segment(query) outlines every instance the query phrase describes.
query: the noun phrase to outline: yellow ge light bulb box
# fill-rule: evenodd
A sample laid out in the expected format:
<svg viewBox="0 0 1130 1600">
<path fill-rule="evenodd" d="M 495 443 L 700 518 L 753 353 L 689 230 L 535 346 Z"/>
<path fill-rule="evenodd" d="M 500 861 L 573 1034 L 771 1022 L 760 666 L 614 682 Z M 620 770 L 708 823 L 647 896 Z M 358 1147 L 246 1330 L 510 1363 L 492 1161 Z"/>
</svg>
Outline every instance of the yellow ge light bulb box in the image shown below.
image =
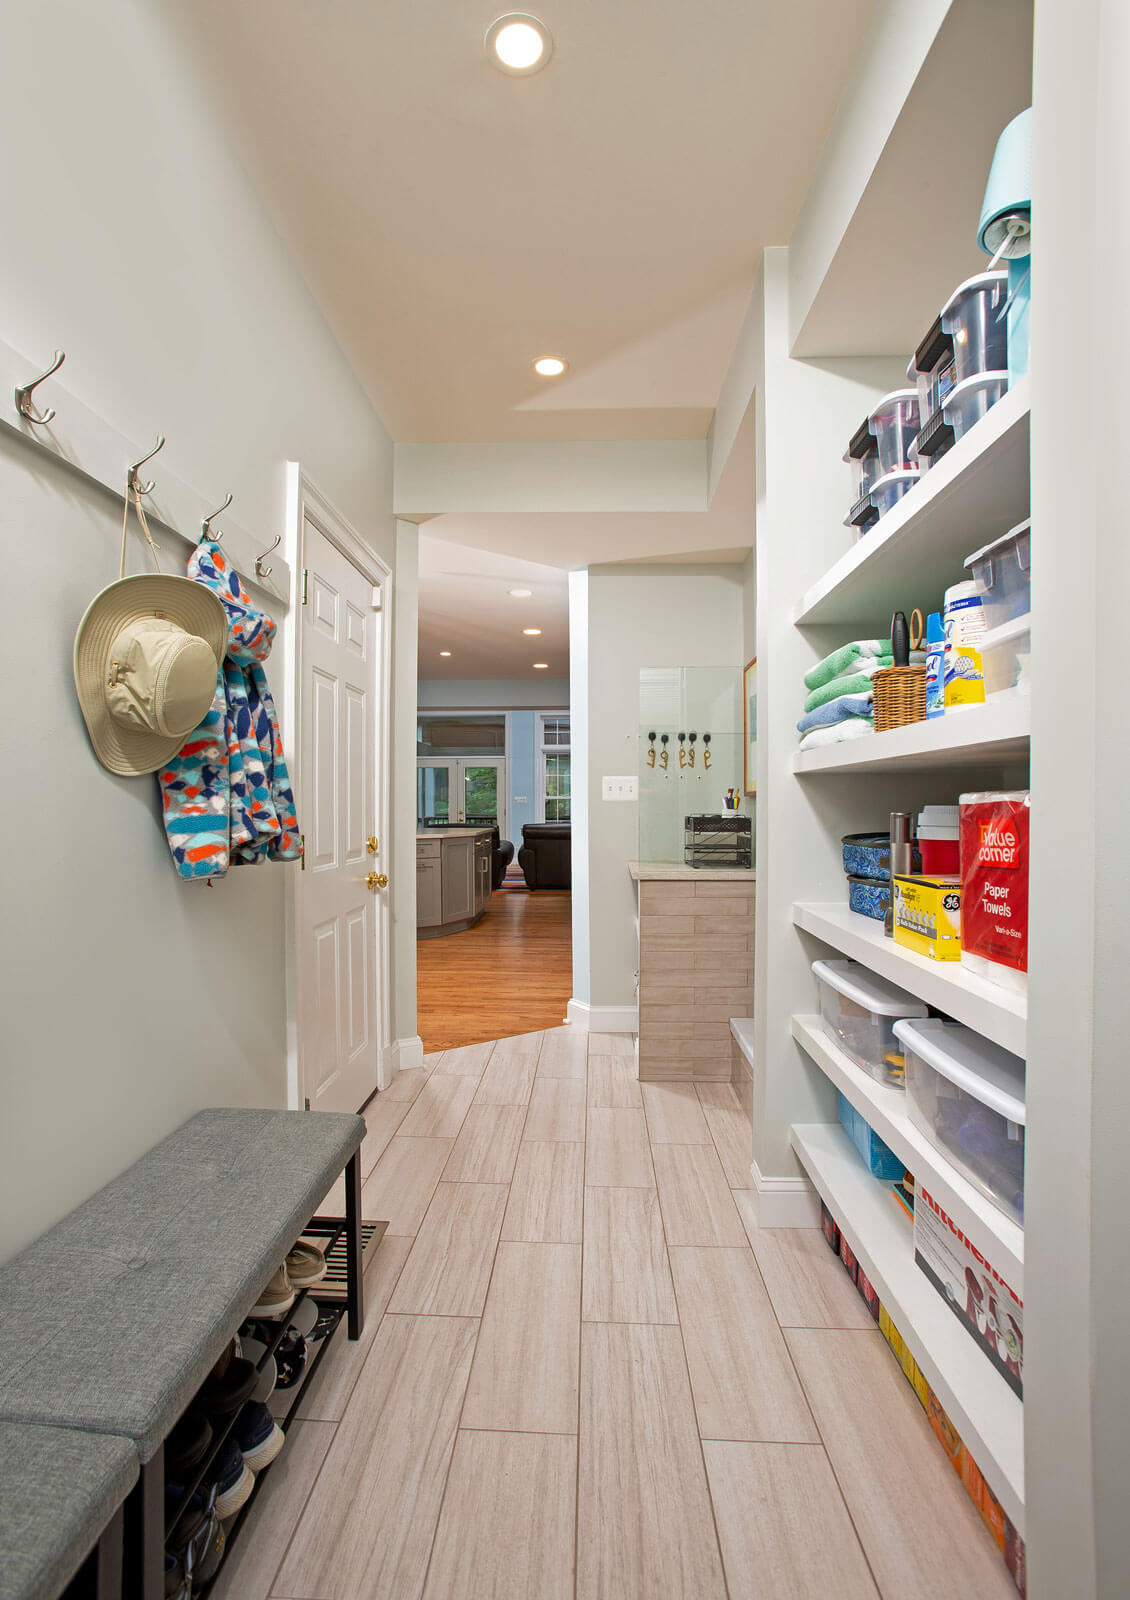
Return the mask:
<svg viewBox="0 0 1130 1600">
<path fill-rule="evenodd" d="M 893 934 L 895 942 L 934 960 L 959 960 L 961 955 L 960 922 L 961 900 L 961 879 L 956 877 L 928 877 L 921 874 L 894 877 L 894 921 Z"/>
</svg>

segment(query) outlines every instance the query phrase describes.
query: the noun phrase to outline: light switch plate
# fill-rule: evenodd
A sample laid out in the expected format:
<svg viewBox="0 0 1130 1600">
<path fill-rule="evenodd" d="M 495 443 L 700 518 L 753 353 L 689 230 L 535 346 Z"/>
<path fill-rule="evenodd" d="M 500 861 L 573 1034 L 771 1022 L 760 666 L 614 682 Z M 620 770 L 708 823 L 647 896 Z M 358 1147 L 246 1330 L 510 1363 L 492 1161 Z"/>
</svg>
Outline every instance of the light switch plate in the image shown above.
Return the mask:
<svg viewBox="0 0 1130 1600">
<path fill-rule="evenodd" d="M 633 801 L 638 799 L 638 778 L 634 775 L 629 776 L 602 776 L 602 798 L 606 801 Z"/>
<path fill-rule="evenodd" d="M 523 805 L 528 804 L 528 798 L 524 796 L 513 796 L 513 803 L 516 805 Z"/>
</svg>

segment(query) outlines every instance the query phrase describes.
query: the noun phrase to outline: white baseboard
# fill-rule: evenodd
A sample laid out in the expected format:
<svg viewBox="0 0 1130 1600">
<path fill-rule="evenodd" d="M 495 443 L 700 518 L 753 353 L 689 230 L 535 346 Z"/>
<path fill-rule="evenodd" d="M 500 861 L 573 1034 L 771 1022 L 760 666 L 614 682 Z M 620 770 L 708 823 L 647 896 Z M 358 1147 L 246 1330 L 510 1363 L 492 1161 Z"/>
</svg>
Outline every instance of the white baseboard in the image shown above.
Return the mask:
<svg viewBox="0 0 1130 1600">
<path fill-rule="evenodd" d="M 398 1071 L 422 1066 L 424 1055 L 422 1039 L 418 1036 L 393 1041 L 385 1052 L 385 1061 L 391 1078 Z"/>
<path fill-rule="evenodd" d="M 568 1023 L 591 1032 L 634 1033 L 638 1031 L 638 1008 L 634 1006 L 594 1006 L 571 998 L 568 1002 L 566 1019 Z"/>
<path fill-rule="evenodd" d="M 758 1225 L 767 1228 L 802 1227 L 820 1227 L 820 1197 L 808 1179 L 800 1176 L 767 1176 L 762 1174 L 755 1159 L 751 1164 L 751 1179 Z"/>
</svg>

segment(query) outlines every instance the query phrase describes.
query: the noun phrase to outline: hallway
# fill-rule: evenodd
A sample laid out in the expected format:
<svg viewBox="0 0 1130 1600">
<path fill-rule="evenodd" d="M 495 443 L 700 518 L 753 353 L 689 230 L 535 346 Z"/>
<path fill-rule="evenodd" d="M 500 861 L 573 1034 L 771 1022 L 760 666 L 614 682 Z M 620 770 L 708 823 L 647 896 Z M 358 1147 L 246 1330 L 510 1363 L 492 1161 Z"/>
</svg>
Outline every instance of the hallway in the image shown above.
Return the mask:
<svg viewBox="0 0 1130 1600">
<path fill-rule="evenodd" d="M 418 1030 L 426 1053 L 560 1026 L 572 991 L 571 896 L 567 891 L 543 890 L 531 893 L 522 885 L 493 893 L 485 917 L 474 927 L 462 933 L 417 941 Z"/>
<path fill-rule="evenodd" d="M 215 1592 L 219 1600 L 478 1600 L 487 1596 L 555 1600 L 876 1600 L 1004 1600 L 1015 1593 L 1003 1564 L 887 1346 L 818 1229 L 759 1231 L 747 1195 L 750 1126 L 730 1085 L 638 1084 L 629 1037 L 558 1029 L 433 1054 L 369 1105 L 363 1158 L 365 1214 L 391 1223 L 367 1274 L 367 1324 L 359 1345 L 336 1341 L 315 1377 L 246 1534 L 234 1545 Z"/>
</svg>

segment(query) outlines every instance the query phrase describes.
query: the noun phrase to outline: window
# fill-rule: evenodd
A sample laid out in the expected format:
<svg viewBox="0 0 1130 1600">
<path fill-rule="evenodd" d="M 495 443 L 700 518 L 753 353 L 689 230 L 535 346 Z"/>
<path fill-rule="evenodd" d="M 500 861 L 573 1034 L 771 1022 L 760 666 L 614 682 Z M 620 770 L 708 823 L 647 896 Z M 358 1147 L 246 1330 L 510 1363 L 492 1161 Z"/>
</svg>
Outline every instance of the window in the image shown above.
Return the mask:
<svg viewBox="0 0 1130 1600">
<path fill-rule="evenodd" d="M 540 717 L 541 733 L 540 743 L 542 816 L 545 822 L 571 822 L 571 779 L 570 722 L 567 715 L 549 714 Z"/>
</svg>

